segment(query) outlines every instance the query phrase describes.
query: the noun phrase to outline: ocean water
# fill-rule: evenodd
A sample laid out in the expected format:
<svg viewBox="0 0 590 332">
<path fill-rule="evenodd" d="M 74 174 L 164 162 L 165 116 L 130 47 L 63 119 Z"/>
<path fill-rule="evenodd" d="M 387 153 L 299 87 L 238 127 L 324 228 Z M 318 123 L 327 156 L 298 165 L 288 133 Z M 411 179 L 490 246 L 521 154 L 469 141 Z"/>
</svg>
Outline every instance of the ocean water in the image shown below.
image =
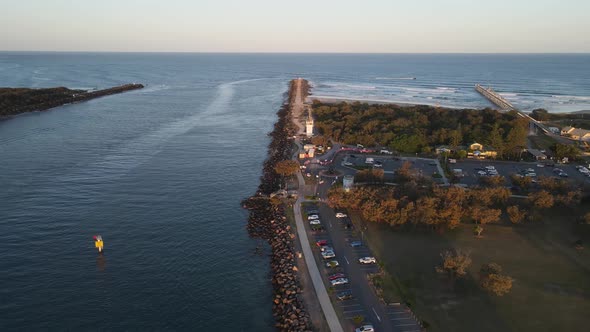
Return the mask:
<svg viewBox="0 0 590 332">
<path fill-rule="evenodd" d="M 0 87 L 62 87 L 96 89 L 132 82 L 144 83 L 147 88 L 48 111 L 22 115 L 0 122 L 0 330 L 164 330 L 273 331 L 268 259 L 253 254 L 259 241 L 248 237 L 245 227 L 247 213 L 240 208 L 240 200 L 256 191 L 270 131 L 290 78 L 301 76 L 312 81 L 314 95 L 470 107 L 491 106 L 472 89 L 475 83 L 491 85 L 522 110 L 543 107 L 553 111 L 576 111 L 590 108 L 590 55 L 338 55 L 316 54 L 199 54 L 11 53 L 0 53 Z M 105 255 L 96 255 L 92 240 L 93 234 L 101 234 L 105 241 Z"/>
</svg>

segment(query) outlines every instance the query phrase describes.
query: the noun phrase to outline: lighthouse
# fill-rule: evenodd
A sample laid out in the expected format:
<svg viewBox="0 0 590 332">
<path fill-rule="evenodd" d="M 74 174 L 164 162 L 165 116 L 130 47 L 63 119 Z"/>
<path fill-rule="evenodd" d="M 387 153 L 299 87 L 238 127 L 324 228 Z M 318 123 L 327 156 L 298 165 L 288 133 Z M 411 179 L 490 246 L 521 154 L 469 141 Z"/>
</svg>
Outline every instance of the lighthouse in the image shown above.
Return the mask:
<svg viewBox="0 0 590 332">
<path fill-rule="evenodd" d="M 307 137 L 311 137 L 313 136 L 313 132 L 314 122 L 313 118 L 311 114 L 311 109 L 310 107 L 306 107 L 308 112 L 308 118 L 306 121 L 306 135 Z"/>
</svg>

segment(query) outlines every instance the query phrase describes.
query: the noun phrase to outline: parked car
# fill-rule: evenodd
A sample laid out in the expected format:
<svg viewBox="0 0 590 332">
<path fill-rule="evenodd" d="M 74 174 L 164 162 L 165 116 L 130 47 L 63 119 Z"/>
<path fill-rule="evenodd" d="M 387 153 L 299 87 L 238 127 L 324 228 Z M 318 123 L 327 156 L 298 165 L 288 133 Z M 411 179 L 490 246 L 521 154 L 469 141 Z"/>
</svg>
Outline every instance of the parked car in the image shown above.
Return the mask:
<svg viewBox="0 0 590 332">
<path fill-rule="evenodd" d="M 538 168 L 544 168 L 545 166 L 546 165 L 540 163 L 536 165 Z"/>
<path fill-rule="evenodd" d="M 322 246 L 324 247 L 320 247 L 320 251 L 323 252 L 329 251 L 333 251 L 333 248 L 329 246 Z"/>
<path fill-rule="evenodd" d="M 352 229 L 353 227 L 351 223 L 345 223 L 344 226 L 345 229 Z"/>
<path fill-rule="evenodd" d="M 326 240 L 320 240 L 316 242 L 316 245 L 319 247 L 327 246 L 328 245 L 328 241 Z"/>
<path fill-rule="evenodd" d="M 335 253 L 332 251 L 324 251 L 326 252 L 322 252 L 322 256 L 324 259 L 328 259 L 336 257 Z"/>
<path fill-rule="evenodd" d="M 311 220 L 309 221 L 310 225 L 320 225 L 321 223 L 322 222 L 318 219 L 313 219 L 315 220 Z"/>
<path fill-rule="evenodd" d="M 339 218 L 346 218 L 347 216 L 346 214 L 339 212 L 337 214 L 336 212 L 336 217 Z"/>
<path fill-rule="evenodd" d="M 353 154 L 349 155 L 351 158 L 357 158 L 357 156 Z"/>
<path fill-rule="evenodd" d="M 348 300 L 353 298 L 351 289 L 346 291 L 344 291 L 337 294 L 337 299 L 341 301 Z"/>
<path fill-rule="evenodd" d="M 348 279 L 344 278 L 337 278 L 339 279 L 331 280 L 331 285 L 334 286 L 339 285 L 343 285 L 348 283 Z"/>
<path fill-rule="evenodd" d="M 350 244 L 351 247 L 360 247 L 362 246 L 362 242 L 360 241 L 352 241 Z"/>
<path fill-rule="evenodd" d="M 307 219 L 310 220 L 312 220 L 319 219 L 319 215 L 315 214 L 312 214 L 308 215 Z"/>
<path fill-rule="evenodd" d="M 326 267 L 329 268 L 334 268 L 339 266 L 339 262 L 336 260 L 331 260 L 326 263 Z"/>
<path fill-rule="evenodd" d="M 560 177 L 563 177 L 566 178 L 570 176 L 567 174 L 568 173 L 562 172 L 558 174 Z"/>
<path fill-rule="evenodd" d="M 371 325 L 364 325 L 356 329 L 355 332 L 373 332 L 375 331 L 373 326 Z"/>
<path fill-rule="evenodd" d="M 337 273 L 332 275 L 331 274 L 328 278 L 329 280 L 333 280 L 341 278 L 345 278 L 345 275 L 342 273 Z"/>
<path fill-rule="evenodd" d="M 345 166 L 353 166 L 353 163 L 347 161 L 343 163 Z"/>
<path fill-rule="evenodd" d="M 311 210 L 307 210 L 308 215 L 317 214 L 319 214 L 319 210 L 315 209 L 309 209 Z"/>
<path fill-rule="evenodd" d="M 359 258 L 359 263 L 364 264 L 375 264 L 376 262 L 376 261 L 375 257 L 368 256 L 366 257 Z"/>
</svg>

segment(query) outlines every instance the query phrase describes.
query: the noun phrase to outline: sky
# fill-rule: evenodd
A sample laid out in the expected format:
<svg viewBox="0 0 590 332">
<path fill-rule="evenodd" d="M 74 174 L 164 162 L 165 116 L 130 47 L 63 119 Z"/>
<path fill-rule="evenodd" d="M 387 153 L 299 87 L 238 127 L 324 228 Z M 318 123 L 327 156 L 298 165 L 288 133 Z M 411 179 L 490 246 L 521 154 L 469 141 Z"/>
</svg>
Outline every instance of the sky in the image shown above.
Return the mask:
<svg viewBox="0 0 590 332">
<path fill-rule="evenodd" d="M 204 52 L 310 52 L 365 53 L 590 53 L 590 0 L 498 0 L 492 1 L 458 0 L 236 0 L 0 0 L 0 51 Z"/>
</svg>

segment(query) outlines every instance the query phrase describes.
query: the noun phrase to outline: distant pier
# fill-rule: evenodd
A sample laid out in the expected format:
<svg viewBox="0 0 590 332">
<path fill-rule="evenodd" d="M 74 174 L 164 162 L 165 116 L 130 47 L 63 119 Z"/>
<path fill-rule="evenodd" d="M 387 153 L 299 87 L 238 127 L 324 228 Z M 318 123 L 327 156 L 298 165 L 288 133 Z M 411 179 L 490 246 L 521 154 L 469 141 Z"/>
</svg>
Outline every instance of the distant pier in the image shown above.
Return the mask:
<svg viewBox="0 0 590 332">
<path fill-rule="evenodd" d="M 485 88 L 479 84 L 475 84 L 475 90 L 481 94 L 494 104 L 499 107 L 503 110 L 508 110 L 508 111 L 517 109 L 514 106 L 493 90 L 490 88 Z"/>
</svg>

